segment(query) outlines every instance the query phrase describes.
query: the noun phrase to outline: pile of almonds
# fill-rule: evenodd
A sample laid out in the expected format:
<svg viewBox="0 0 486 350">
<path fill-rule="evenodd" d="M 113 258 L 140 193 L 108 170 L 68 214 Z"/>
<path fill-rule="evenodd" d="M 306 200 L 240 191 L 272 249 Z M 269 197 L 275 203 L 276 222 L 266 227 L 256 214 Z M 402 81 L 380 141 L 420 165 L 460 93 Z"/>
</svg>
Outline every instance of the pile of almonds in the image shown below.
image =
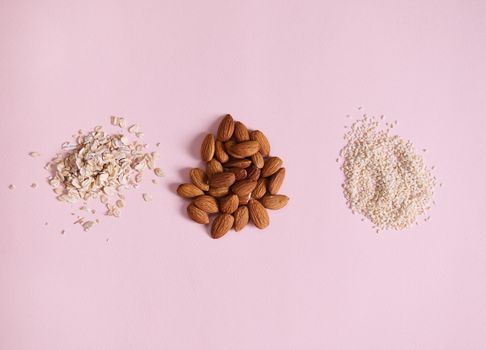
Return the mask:
<svg viewBox="0 0 486 350">
<path fill-rule="evenodd" d="M 255 226 L 260 229 L 266 228 L 269 224 L 268 208 L 274 210 L 283 208 L 287 203 L 289 199 L 286 195 L 278 194 L 285 176 L 285 170 L 282 166 L 282 160 L 278 157 L 270 156 L 270 143 L 264 134 L 259 130 L 249 131 L 243 123 L 236 121 L 228 114 L 222 120 L 218 129 L 216 138 L 210 133 L 204 138 L 201 148 L 201 156 L 206 165 L 206 171 L 196 167 L 189 172 L 192 183 L 182 184 L 178 187 L 177 192 L 180 196 L 191 200 L 191 204 L 187 207 L 188 216 L 197 223 L 204 224 L 209 224 L 210 220 L 209 215 L 216 214 L 211 226 L 211 237 L 220 238 L 233 228 L 237 231 L 242 230 L 251 219 Z"/>
</svg>

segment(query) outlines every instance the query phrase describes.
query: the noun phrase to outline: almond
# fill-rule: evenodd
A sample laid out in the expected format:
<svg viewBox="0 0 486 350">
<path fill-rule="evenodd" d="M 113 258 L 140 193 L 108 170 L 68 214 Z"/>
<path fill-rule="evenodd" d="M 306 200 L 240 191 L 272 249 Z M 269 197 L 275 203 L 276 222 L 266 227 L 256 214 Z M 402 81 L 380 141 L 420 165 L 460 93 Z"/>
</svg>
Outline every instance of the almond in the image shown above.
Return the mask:
<svg viewBox="0 0 486 350">
<path fill-rule="evenodd" d="M 249 204 L 248 202 L 249 215 L 252 221 L 255 225 L 257 228 L 262 229 L 268 226 L 269 224 L 269 217 L 267 211 L 263 205 L 257 200 L 253 199 L 250 199 Z"/>
<path fill-rule="evenodd" d="M 252 198 L 259 199 L 263 197 L 265 195 L 266 191 L 267 183 L 267 179 L 265 178 L 260 178 L 257 183 L 257 185 L 251 194 Z"/>
<path fill-rule="evenodd" d="M 251 164 L 251 160 L 247 159 L 238 159 L 234 160 L 231 160 L 226 163 L 225 164 L 226 167 L 230 168 L 234 167 L 241 168 L 248 168 Z"/>
<path fill-rule="evenodd" d="M 214 220 L 212 224 L 211 231 L 211 237 L 215 239 L 221 238 L 223 236 L 232 228 L 234 222 L 234 218 L 232 215 L 228 214 L 219 214 Z"/>
<path fill-rule="evenodd" d="M 285 168 L 280 168 L 277 172 L 270 177 L 268 184 L 268 189 L 269 193 L 273 195 L 277 194 L 284 180 L 285 176 Z"/>
<path fill-rule="evenodd" d="M 209 219 L 208 214 L 204 211 L 200 209 L 193 204 L 190 204 L 187 208 L 187 212 L 189 217 L 194 221 L 201 224 L 207 224 L 209 223 Z"/>
<path fill-rule="evenodd" d="M 285 195 L 265 195 L 265 196 L 261 198 L 261 202 L 264 207 L 268 209 L 275 210 L 281 209 L 282 208 L 288 203 L 289 199 L 290 198 Z"/>
<path fill-rule="evenodd" d="M 204 192 L 193 184 L 182 184 L 177 188 L 177 192 L 181 197 L 186 198 L 191 198 L 199 196 L 204 194 Z"/>
<path fill-rule="evenodd" d="M 243 168 L 239 168 L 235 167 L 236 168 L 231 168 L 227 171 L 233 172 L 235 175 L 236 181 L 239 181 L 245 179 L 247 176 L 247 171 L 244 169 Z"/>
<path fill-rule="evenodd" d="M 220 210 L 222 213 L 231 214 L 238 208 L 239 203 L 239 199 L 237 195 L 233 194 L 234 195 L 229 195 L 220 199 Z"/>
<path fill-rule="evenodd" d="M 225 151 L 223 143 L 221 141 L 217 140 L 215 143 L 215 156 L 219 162 L 224 163 L 225 163 L 229 160 L 229 156 Z"/>
<path fill-rule="evenodd" d="M 203 191 L 205 191 L 209 190 L 208 180 L 206 174 L 203 170 L 198 168 L 191 169 L 190 176 L 190 177 L 193 184 Z"/>
<path fill-rule="evenodd" d="M 247 175 L 247 177 L 246 178 L 250 180 L 256 181 L 260 178 L 261 170 L 253 165 L 246 169 Z"/>
<path fill-rule="evenodd" d="M 250 198 L 250 194 L 245 194 L 247 195 L 238 196 L 239 200 L 239 205 L 244 205 L 248 204 L 248 202 Z"/>
<path fill-rule="evenodd" d="M 233 135 L 235 126 L 234 121 L 231 115 L 227 114 L 222 120 L 218 128 L 217 137 L 217 139 L 224 142 L 224 141 L 228 141 Z"/>
<path fill-rule="evenodd" d="M 263 168 L 262 169 L 262 174 L 261 172 L 262 177 L 267 177 L 272 175 L 279 170 L 279 169 L 282 165 L 282 160 L 278 157 L 271 157 L 266 160 Z"/>
<path fill-rule="evenodd" d="M 236 143 L 233 139 L 230 140 L 224 143 L 224 147 L 229 156 L 230 156 L 233 158 L 241 158 L 236 154 L 232 152 L 232 147 L 237 144 Z"/>
<path fill-rule="evenodd" d="M 260 131 L 259 130 L 255 130 L 250 133 L 250 139 L 256 141 L 260 144 L 260 153 L 264 156 L 268 156 L 270 153 L 270 144 L 268 140 L 264 134 Z"/>
<path fill-rule="evenodd" d="M 201 157 L 205 162 L 209 161 L 213 158 L 215 150 L 215 142 L 214 137 L 212 134 L 208 134 L 204 139 L 201 146 Z"/>
<path fill-rule="evenodd" d="M 216 198 L 224 197 L 224 196 L 228 195 L 229 191 L 229 188 L 227 187 L 222 187 L 218 188 L 210 187 L 209 191 L 207 191 L 207 194 Z"/>
<path fill-rule="evenodd" d="M 260 169 L 263 168 L 264 164 L 264 159 L 261 153 L 259 152 L 258 152 L 251 156 L 251 159 L 253 163 L 256 167 Z"/>
<path fill-rule="evenodd" d="M 236 141 L 232 139 L 229 140 L 223 143 L 224 147 L 224 150 L 229 153 L 230 148 L 235 144 L 236 144 Z"/>
<path fill-rule="evenodd" d="M 219 173 L 212 175 L 209 181 L 210 186 L 218 188 L 219 187 L 229 187 L 235 183 L 235 174 L 231 172 L 225 172 L 223 173 Z"/>
<path fill-rule="evenodd" d="M 212 196 L 208 195 L 203 195 L 193 199 L 193 204 L 200 209 L 210 214 L 218 213 L 219 212 L 217 200 Z"/>
<path fill-rule="evenodd" d="M 236 140 L 236 141 L 241 142 L 250 140 L 249 132 L 246 126 L 242 123 L 238 121 L 236 122 L 235 123 L 234 136 Z"/>
<path fill-rule="evenodd" d="M 256 141 L 243 141 L 245 142 L 240 142 L 235 144 L 230 147 L 230 153 L 233 157 L 238 158 L 244 158 L 249 157 L 258 152 L 260 148 L 260 144 Z"/>
<path fill-rule="evenodd" d="M 257 182 L 252 180 L 244 179 L 246 180 L 239 181 L 232 186 L 231 188 L 232 192 L 238 195 L 238 196 L 242 196 L 250 194 L 255 188 L 257 184 Z"/>
<path fill-rule="evenodd" d="M 214 174 L 221 173 L 224 171 L 222 164 L 217 160 L 215 159 L 213 159 L 206 163 L 206 172 L 208 177 L 211 178 Z"/>
<path fill-rule="evenodd" d="M 234 228 L 237 232 L 241 230 L 248 224 L 249 218 L 249 214 L 247 206 L 241 206 L 235 211 L 233 215 L 234 217 Z"/>
</svg>

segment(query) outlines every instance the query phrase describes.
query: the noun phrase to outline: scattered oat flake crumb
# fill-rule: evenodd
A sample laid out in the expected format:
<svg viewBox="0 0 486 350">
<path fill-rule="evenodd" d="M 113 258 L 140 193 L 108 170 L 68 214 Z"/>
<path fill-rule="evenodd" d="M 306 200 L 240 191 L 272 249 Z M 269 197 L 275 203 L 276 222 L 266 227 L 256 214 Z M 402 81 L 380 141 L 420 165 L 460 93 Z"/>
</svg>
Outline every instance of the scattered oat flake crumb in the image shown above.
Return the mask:
<svg viewBox="0 0 486 350">
<path fill-rule="evenodd" d="M 78 219 L 74 222 L 72 223 L 74 224 L 78 224 L 83 222 L 84 221 L 84 217 L 78 217 Z"/>
<path fill-rule="evenodd" d="M 128 128 L 128 132 L 134 134 L 138 133 L 139 131 L 139 126 L 136 124 L 134 124 Z"/>
<path fill-rule="evenodd" d="M 11 184 L 7 187 L 11 190 L 15 190 L 16 186 L 12 184 Z"/>
<path fill-rule="evenodd" d="M 143 193 L 143 197 L 144 201 L 148 202 L 152 201 L 152 197 L 151 195 L 147 193 Z"/>
<path fill-rule="evenodd" d="M 162 169 L 160 168 L 155 168 L 154 171 L 155 175 L 159 177 L 163 177 L 165 175 Z"/>
<path fill-rule="evenodd" d="M 120 128 L 124 128 L 126 127 L 126 123 L 125 118 L 121 117 L 119 117 L 118 120 L 118 125 Z"/>
<path fill-rule="evenodd" d="M 33 158 L 38 157 L 41 155 L 39 152 L 32 151 L 34 152 L 30 152 L 29 155 L 29 156 Z"/>
<path fill-rule="evenodd" d="M 37 183 L 33 183 L 29 186 L 34 189 L 37 188 Z"/>
<path fill-rule="evenodd" d="M 95 222 L 93 221 L 85 221 L 87 222 L 83 222 L 82 225 L 84 231 L 88 231 L 89 230 L 94 226 Z"/>
<path fill-rule="evenodd" d="M 123 208 L 125 205 L 124 201 L 122 200 L 117 200 L 116 202 L 116 206 L 119 208 Z"/>
<path fill-rule="evenodd" d="M 157 183 L 158 185 L 158 181 L 156 179 L 152 179 L 152 183 L 156 185 Z"/>
<path fill-rule="evenodd" d="M 111 116 L 111 124 L 114 126 L 118 126 L 119 124 L 119 118 L 115 116 Z"/>
</svg>

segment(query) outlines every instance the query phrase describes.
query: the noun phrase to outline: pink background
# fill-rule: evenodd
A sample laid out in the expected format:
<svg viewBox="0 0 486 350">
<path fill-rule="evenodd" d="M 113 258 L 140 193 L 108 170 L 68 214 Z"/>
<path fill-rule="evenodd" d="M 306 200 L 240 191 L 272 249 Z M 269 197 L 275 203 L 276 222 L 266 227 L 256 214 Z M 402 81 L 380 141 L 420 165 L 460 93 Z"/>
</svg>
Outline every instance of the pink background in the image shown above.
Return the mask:
<svg viewBox="0 0 486 350">
<path fill-rule="evenodd" d="M 47 1 L 0 0 L 0 147 L 1 151 L 0 318 L 0 349 L 486 349 L 486 314 L 485 149 L 486 3 L 482 1 L 227 1 Z M 185 202 L 174 194 L 174 185 L 187 180 L 187 168 L 198 165 L 197 151 L 202 132 L 215 129 L 217 118 L 227 112 L 268 134 L 275 154 L 284 158 L 288 175 L 282 191 L 292 198 L 286 210 L 271 213 L 271 226 L 263 232 L 250 228 L 215 241 L 184 215 Z M 383 114 L 399 121 L 398 132 L 428 151 L 425 156 L 444 185 L 437 194 L 431 221 L 403 232 L 386 232 L 379 235 L 346 208 L 340 187 L 341 174 L 335 163 L 348 113 L 357 116 L 359 105 L 368 114 Z M 131 194 L 121 220 L 107 218 L 88 234 L 73 225 L 69 207 L 57 202 L 44 181 L 43 163 L 74 131 L 104 124 L 113 113 L 141 125 L 150 144 L 160 141 L 161 165 L 168 175 L 158 187 L 147 182 L 142 190 Z M 155 202 L 143 203 L 140 192 L 151 192 Z M 32 149 L 43 153 L 39 160 L 25 156 Z M 28 187 L 34 180 L 41 184 L 36 191 Z M 9 183 L 17 184 L 15 192 L 7 189 Z"/>
</svg>

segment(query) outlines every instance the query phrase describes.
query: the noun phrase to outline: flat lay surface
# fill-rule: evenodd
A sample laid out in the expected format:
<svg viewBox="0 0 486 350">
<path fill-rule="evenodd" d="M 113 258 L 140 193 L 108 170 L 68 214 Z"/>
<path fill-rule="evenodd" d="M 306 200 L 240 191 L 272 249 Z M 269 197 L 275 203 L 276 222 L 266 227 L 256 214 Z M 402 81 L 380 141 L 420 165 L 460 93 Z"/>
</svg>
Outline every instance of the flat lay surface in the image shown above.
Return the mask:
<svg viewBox="0 0 486 350">
<path fill-rule="evenodd" d="M 0 349 L 478 349 L 486 347 L 486 229 L 485 141 L 486 3 L 479 1 L 155 1 L 109 0 L 74 2 L 58 1 L 0 0 L 0 200 Z M 264 231 L 250 226 L 214 241 L 207 228 L 192 221 L 186 215 L 187 203 L 176 194 L 177 185 L 189 181 L 189 168 L 201 165 L 200 144 L 207 133 L 216 133 L 219 121 L 227 112 L 250 128 L 262 130 L 269 139 L 273 153 L 283 159 L 286 175 L 281 191 L 291 198 L 286 207 L 270 213 L 270 224 Z M 430 219 L 403 231 L 375 231 L 370 223 L 348 210 L 342 189 L 343 175 L 337 162 L 347 125 L 364 114 L 385 117 L 385 121 L 399 121 L 392 131 L 413 142 L 437 178 L 434 207 L 429 211 Z M 144 134 L 142 139 L 161 154 L 156 164 L 167 174 L 154 185 L 148 177 L 137 190 L 129 191 L 120 218 L 99 215 L 100 222 L 85 233 L 70 213 L 78 207 L 59 202 L 46 180 L 45 163 L 80 129 L 87 131 L 100 124 L 111 132 L 110 115 L 125 117 L 128 124 L 138 124 Z M 146 202 L 141 193 L 149 193 L 151 200 Z"/>
</svg>

